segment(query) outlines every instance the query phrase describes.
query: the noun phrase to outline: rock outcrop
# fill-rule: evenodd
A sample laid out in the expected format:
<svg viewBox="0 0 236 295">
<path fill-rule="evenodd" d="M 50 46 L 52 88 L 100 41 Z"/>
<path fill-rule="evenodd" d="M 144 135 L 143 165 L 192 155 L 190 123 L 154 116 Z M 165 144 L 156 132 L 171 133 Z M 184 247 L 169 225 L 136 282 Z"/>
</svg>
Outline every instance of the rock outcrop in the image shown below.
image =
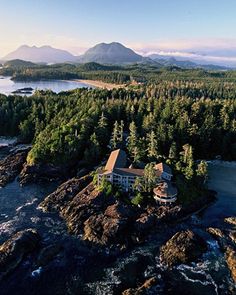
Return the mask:
<svg viewBox="0 0 236 295">
<path fill-rule="evenodd" d="M 51 194 L 47 197 L 45 199 L 40 205 L 40 209 L 44 211 L 50 212 L 57 211 L 61 212 L 70 201 L 85 187 L 91 182 L 92 178 L 92 177 L 88 175 L 81 178 L 73 178 L 64 183 L 58 187 L 56 191 Z"/>
<path fill-rule="evenodd" d="M 157 217 L 159 211 L 151 213 L 137 208 L 136 206 L 127 205 L 123 202 L 118 200 L 113 196 L 107 196 L 103 193 L 97 190 L 92 183 L 88 184 L 91 179 L 90 175 L 80 178 L 74 178 L 64 183 L 54 192 L 47 197 L 38 207 L 45 211 L 58 211 L 62 218 L 64 218 L 70 232 L 76 235 L 82 235 L 83 239 L 98 245 L 104 245 L 109 246 L 116 245 L 120 248 L 126 246 L 130 243 L 139 241 L 139 236 L 145 236 L 151 229 L 155 228 Z"/>
<path fill-rule="evenodd" d="M 92 215 L 85 221 L 84 225 L 84 239 L 100 244 L 105 245 L 110 245 L 114 243 L 117 244 L 125 244 L 129 242 L 125 240 L 130 238 L 130 234 L 132 230 L 130 223 L 134 220 L 135 215 L 136 216 L 135 212 L 131 207 L 124 204 L 116 200 L 116 203 L 108 206 L 104 212 L 97 215 Z"/>
<path fill-rule="evenodd" d="M 184 263 L 189 263 L 197 259 L 207 250 L 207 246 L 205 241 L 201 237 L 189 230 L 185 231 L 177 232 L 171 239 L 167 241 L 165 245 L 161 247 L 160 252 L 160 259 L 163 264 L 169 267 Z"/>
<path fill-rule="evenodd" d="M 221 249 L 224 253 L 226 262 L 232 277 L 236 284 L 236 240 L 235 235 L 236 235 L 235 231 L 227 229 L 209 228 L 207 230 L 219 243 Z M 235 224 L 231 221 L 234 221 L 234 217 L 231 217 L 224 220 L 228 223 L 233 224 Z"/>
<path fill-rule="evenodd" d="M 48 264 L 51 260 L 53 260 L 62 249 L 61 245 L 57 244 L 53 244 L 45 247 L 40 251 L 37 261 L 37 265 L 40 266 L 44 266 Z"/>
<path fill-rule="evenodd" d="M 22 231 L 18 232 L 14 235 L 8 240 L 0 246 L 0 280 L 7 274 L 16 268 L 20 263 L 25 255 L 29 254 L 31 252 L 38 246 L 40 239 L 39 235 L 38 234 L 35 230 L 31 229 L 29 229 Z"/>
<path fill-rule="evenodd" d="M 6 185 L 8 183 L 14 180 L 16 177 L 20 172 L 26 160 L 28 150 L 21 150 L 23 151 L 18 151 L 11 154 L 7 156 L 7 157 L 0 161 L 0 187 L 2 187 Z"/>
<path fill-rule="evenodd" d="M 21 172 L 19 176 L 19 180 L 21 185 L 25 185 L 29 183 L 34 183 L 48 181 L 46 182 L 52 181 L 65 179 L 68 177 L 69 173 L 69 168 L 56 166 L 52 164 L 40 164 L 30 165 L 26 163 L 25 163 Z"/>
<path fill-rule="evenodd" d="M 54 192 L 47 197 L 39 206 L 43 211 L 53 212 L 57 211 L 66 222 L 69 232 L 83 238 L 83 240 L 101 246 L 107 246 L 111 248 L 125 249 L 130 245 L 143 243 L 148 235 L 155 231 L 158 227 L 164 224 L 174 223 L 184 217 L 185 212 L 182 207 L 178 205 L 170 208 L 166 206 L 159 207 L 154 203 L 142 208 L 135 206 L 130 203 L 115 197 L 111 193 L 109 196 L 95 188 L 91 181 L 92 177 L 88 175 L 83 177 L 71 179 L 64 183 Z"/>
<path fill-rule="evenodd" d="M 220 246 L 223 251 L 226 251 L 228 247 L 232 247 L 233 249 L 236 245 L 235 240 L 235 231 L 234 231 L 227 229 L 228 230 L 224 229 L 214 228 L 211 227 L 207 229 L 207 233 L 208 232 L 218 241 Z"/>
<path fill-rule="evenodd" d="M 228 247 L 226 250 L 225 255 L 227 264 L 231 274 L 231 276 L 235 283 L 236 283 L 236 250 L 231 247 Z"/>
<path fill-rule="evenodd" d="M 144 284 L 137 288 L 131 288 L 126 290 L 122 292 L 122 295 L 142 295 L 155 294 L 159 294 L 157 293 L 156 292 L 156 287 L 155 287 L 158 282 L 157 278 L 156 277 L 152 277 L 144 282 Z"/>
<path fill-rule="evenodd" d="M 228 223 L 232 225 L 235 225 L 236 227 L 236 217 L 227 217 L 229 218 L 225 218 L 224 220 L 227 224 Z"/>
</svg>

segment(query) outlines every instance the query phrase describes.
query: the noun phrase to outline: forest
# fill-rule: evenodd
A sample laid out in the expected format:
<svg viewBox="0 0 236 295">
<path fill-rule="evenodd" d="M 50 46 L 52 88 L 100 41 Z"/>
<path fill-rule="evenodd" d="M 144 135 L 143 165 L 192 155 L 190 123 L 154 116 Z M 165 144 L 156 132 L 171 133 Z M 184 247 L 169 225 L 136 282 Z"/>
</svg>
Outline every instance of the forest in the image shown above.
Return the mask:
<svg viewBox="0 0 236 295">
<path fill-rule="evenodd" d="M 181 150 L 183 145 L 188 144 L 192 146 L 195 159 L 209 159 L 220 155 L 223 159 L 236 160 L 236 101 L 233 97 L 235 89 L 229 85 L 224 87 L 212 84 L 207 86 L 203 84 L 178 81 L 134 86 L 129 89 L 105 90 L 98 89 L 90 90 L 84 88 L 58 94 L 47 91 L 38 91 L 31 97 L 11 96 L 0 95 L 0 135 L 19 136 L 23 142 L 33 142 L 34 145 L 29 157 L 30 162 L 39 162 L 48 161 L 53 163 L 73 161 L 77 159 L 94 162 L 99 160 L 107 151 L 107 146 L 118 129 L 122 129 L 118 138 L 119 144 L 125 144 L 125 138 L 131 128 L 135 129 L 137 140 L 135 146 L 138 158 L 142 159 L 149 146 L 155 142 L 155 154 L 161 157 L 168 157 L 171 147 L 175 146 L 177 155 Z"/>
<path fill-rule="evenodd" d="M 63 79 L 67 80 L 74 79 L 86 79 L 99 80 L 110 83 L 121 84 L 130 84 L 131 82 L 146 83 L 156 83 L 162 81 L 182 81 L 212 83 L 234 83 L 236 80 L 236 71 L 231 70 L 227 71 L 217 71 L 200 69 L 185 69 L 174 66 L 163 66 L 156 63 L 154 61 L 120 66 L 116 65 L 103 65 L 93 62 L 82 64 L 70 64 L 66 63 L 49 65 L 43 64 L 36 64 L 20 60 L 13 60 L 5 63 L 3 67 L 0 70 L 0 75 L 7 76 L 11 76 L 13 81 L 32 81 L 58 79 Z"/>
<path fill-rule="evenodd" d="M 49 163 L 54 165 L 72 167 L 76 165 L 78 169 L 84 167 L 93 169 L 97 165 L 107 156 L 111 149 L 124 148 L 128 153 L 133 164 L 165 161 L 175 170 L 177 185 L 181 191 L 181 196 L 189 201 L 189 196 L 193 197 L 199 194 L 199 189 L 195 190 L 204 179 L 207 173 L 205 160 L 219 158 L 226 160 L 236 160 L 236 89 L 234 83 L 216 78 L 211 78 L 212 82 L 203 76 L 200 81 L 191 81 L 172 78 L 173 72 L 169 72 L 169 77 L 165 81 L 156 76 L 156 82 L 148 78 L 148 82 L 134 85 L 124 88 L 109 90 L 84 88 L 56 94 L 51 91 L 35 91 L 34 95 L 27 97 L 13 95 L 9 96 L 0 95 L 0 135 L 7 136 L 17 136 L 21 142 L 34 144 L 28 155 L 27 161 L 29 165 Z"/>
</svg>

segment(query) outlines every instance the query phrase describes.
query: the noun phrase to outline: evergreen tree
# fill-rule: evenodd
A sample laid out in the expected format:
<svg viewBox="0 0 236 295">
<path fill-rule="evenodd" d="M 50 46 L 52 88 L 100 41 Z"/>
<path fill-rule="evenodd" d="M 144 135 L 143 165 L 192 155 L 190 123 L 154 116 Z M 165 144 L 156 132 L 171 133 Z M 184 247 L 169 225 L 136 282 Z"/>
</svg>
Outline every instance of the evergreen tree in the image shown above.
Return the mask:
<svg viewBox="0 0 236 295">
<path fill-rule="evenodd" d="M 194 172 L 194 162 L 193 157 L 192 146 L 188 144 L 186 144 L 183 146 L 183 150 L 180 154 L 182 155 L 182 159 L 185 165 L 184 173 L 186 178 L 189 180 L 191 180 L 193 178 Z"/>
<path fill-rule="evenodd" d="M 137 130 L 136 126 L 134 122 L 131 122 L 129 128 L 129 135 L 127 139 L 128 144 L 127 147 L 130 154 L 135 162 L 138 161 L 141 157 L 141 155 L 139 147 L 139 143 L 137 134 Z"/>
<path fill-rule="evenodd" d="M 113 150 L 117 148 L 119 142 L 120 136 L 119 126 L 118 121 L 115 121 L 112 134 L 110 142 L 111 147 Z"/>
<path fill-rule="evenodd" d="M 176 160 L 177 158 L 177 149 L 176 142 L 172 142 L 171 146 L 170 147 L 169 154 L 168 158 L 171 160 Z"/>
<path fill-rule="evenodd" d="M 121 120 L 119 128 L 118 141 L 118 142 L 122 144 L 123 143 L 124 131 L 124 122 L 125 121 Z"/>
<path fill-rule="evenodd" d="M 85 161 L 92 164 L 97 163 L 101 156 L 101 152 L 100 145 L 97 139 L 97 137 L 95 133 L 93 133 L 90 137 L 88 148 L 85 150 L 84 157 Z"/>
<path fill-rule="evenodd" d="M 198 165 L 197 167 L 196 174 L 204 180 L 204 182 L 206 181 L 208 174 L 208 166 L 206 161 L 202 160 Z"/>
<path fill-rule="evenodd" d="M 147 135 L 147 155 L 150 160 L 154 160 L 158 158 L 159 154 L 158 156 L 158 145 L 156 136 L 154 131 L 150 131 L 152 132 Z"/>
<path fill-rule="evenodd" d="M 157 183 L 158 179 L 155 168 L 155 163 L 150 163 L 146 165 L 144 171 L 144 177 L 145 191 L 148 192 L 152 192 Z"/>
<path fill-rule="evenodd" d="M 98 123 L 98 127 L 96 129 L 96 133 L 97 139 L 101 146 L 106 147 L 108 143 L 109 135 L 108 126 L 106 116 L 105 118 L 103 111 L 99 119 Z"/>
</svg>

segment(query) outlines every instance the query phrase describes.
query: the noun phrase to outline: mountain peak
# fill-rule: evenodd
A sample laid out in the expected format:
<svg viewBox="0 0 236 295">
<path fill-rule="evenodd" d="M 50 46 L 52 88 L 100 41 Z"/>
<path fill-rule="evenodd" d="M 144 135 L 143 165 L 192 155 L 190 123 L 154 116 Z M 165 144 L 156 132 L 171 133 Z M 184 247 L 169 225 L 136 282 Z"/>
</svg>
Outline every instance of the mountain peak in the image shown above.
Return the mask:
<svg viewBox="0 0 236 295">
<path fill-rule="evenodd" d="M 138 62 L 142 60 L 142 56 L 137 54 L 131 49 L 126 47 L 122 44 L 118 42 L 112 42 L 110 43 L 100 43 L 89 49 L 85 52 L 85 54 L 80 57 L 79 61 L 84 63 L 89 62 L 93 62 L 109 64 L 114 64 L 131 63 Z"/>
<path fill-rule="evenodd" d="M 35 46 L 22 45 L 17 49 L 6 56 L 5 56 L 4 60 L 13 60 L 18 59 L 28 61 L 35 63 L 42 63 L 40 62 L 49 63 L 54 63 L 71 62 L 77 60 L 75 59 L 77 58 L 67 51 L 59 49 L 54 48 L 48 45 L 43 46 L 39 47 Z"/>
</svg>

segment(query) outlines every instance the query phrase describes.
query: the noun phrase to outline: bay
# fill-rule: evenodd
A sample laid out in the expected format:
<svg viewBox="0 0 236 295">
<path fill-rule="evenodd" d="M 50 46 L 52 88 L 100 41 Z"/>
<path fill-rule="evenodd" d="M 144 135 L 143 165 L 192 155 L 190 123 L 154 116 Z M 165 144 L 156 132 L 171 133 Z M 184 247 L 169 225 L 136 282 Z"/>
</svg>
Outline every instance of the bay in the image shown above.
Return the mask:
<svg viewBox="0 0 236 295">
<path fill-rule="evenodd" d="M 31 81 L 23 82 L 13 81 L 12 82 L 11 77 L 4 77 L 0 76 L 0 93 L 7 95 L 13 94 L 14 91 L 18 91 L 18 90 L 27 88 L 31 88 L 34 90 L 32 91 L 27 91 L 27 93 L 23 93 L 20 95 L 30 95 L 36 90 L 51 90 L 54 92 L 58 93 L 63 91 L 67 91 L 79 88 L 87 87 L 88 88 L 95 88 L 87 84 L 71 80 L 72 81 L 60 80 L 53 80 Z"/>
</svg>

